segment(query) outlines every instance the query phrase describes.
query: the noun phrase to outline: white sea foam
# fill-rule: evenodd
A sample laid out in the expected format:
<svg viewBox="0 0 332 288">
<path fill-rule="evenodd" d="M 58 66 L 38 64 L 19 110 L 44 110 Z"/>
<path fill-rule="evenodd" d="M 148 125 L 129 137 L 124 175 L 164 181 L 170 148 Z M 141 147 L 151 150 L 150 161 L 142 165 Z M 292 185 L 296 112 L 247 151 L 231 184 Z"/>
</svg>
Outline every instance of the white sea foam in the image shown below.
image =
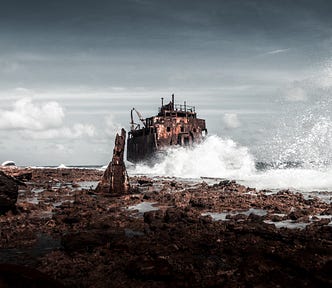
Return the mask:
<svg viewBox="0 0 332 288">
<path fill-rule="evenodd" d="M 316 190 L 321 191 L 328 190 L 332 191 L 332 169 L 328 168 L 324 169 L 311 169 L 293 168 L 291 169 L 273 169 L 262 172 L 257 172 L 249 177 L 244 179 L 243 184 L 244 184 L 261 189 L 289 189 L 287 188 L 303 191 L 312 191 Z"/>
<path fill-rule="evenodd" d="M 248 186 L 260 189 L 287 189 L 289 188 L 304 191 L 310 191 L 317 190 L 321 191 L 328 190 L 332 191 L 332 167 L 327 167 L 307 168 L 271 169 L 263 171 L 258 171 L 255 167 L 255 162 L 254 157 L 250 152 L 248 148 L 241 146 L 229 139 L 224 139 L 214 135 L 208 137 L 204 142 L 192 148 L 173 148 L 168 150 L 164 159 L 160 162 L 152 166 L 140 164 L 129 168 L 129 174 L 139 174 L 165 176 L 184 178 L 192 178 L 209 177 L 233 179 Z"/>
<path fill-rule="evenodd" d="M 255 163 L 253 158 L 246 147 L 239 146 L 233 141 L 229 139 L 223 139 L 214 135 L 208 137 L 204 142 L 192 148 L 184 148 L 182 147 L 169 149 L 166 153 L 165 157 L 161 162 L 156 164 L 152 167 L 140 164 L 136 166 L 132 172 L 136 174 L 149 174 L 163 176 L 169 176 L 185 178 L 213 177 L 234 178 L 239 179 L 253 174 L 255 170 Z"/>
<path fill-rule="evenodd" d="M 4 162 L 0 165 L 3 166 L 16 166 L 15 162 L 10 160 Z"/>
<path fill-rule="evenodd" d="M 64 164 L 60 164 L 57 168 L 66 168 L 68 167 Z"/>
</svg>

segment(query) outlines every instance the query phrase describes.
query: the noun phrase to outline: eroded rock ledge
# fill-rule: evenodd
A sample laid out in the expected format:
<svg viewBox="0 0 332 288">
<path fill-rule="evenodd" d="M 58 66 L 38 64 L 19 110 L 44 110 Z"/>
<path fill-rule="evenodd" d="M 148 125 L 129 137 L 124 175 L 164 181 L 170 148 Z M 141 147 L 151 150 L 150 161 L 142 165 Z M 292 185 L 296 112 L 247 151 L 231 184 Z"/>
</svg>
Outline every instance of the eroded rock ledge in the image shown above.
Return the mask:
<svg viewBox="0 0 332 288">
<path fill-rule="evenodd" d="M 189 287 L 330 287 L 332 262 L 332 208 L 330 203 L 324 202 L 316 197 L 305 197 L 301 194 L 286 190 L 273 193 L 242 186 L 232 181 L 224 181 L 211 185 L 206 183 L 180 182 L 175 179 L 130 177 L 131 186 L 137 193 L 112 197 L 107 193 L 96 193 L 93 186 L 100 179 L 102 172 L 96 170 L 80 169 L 30 169 L 32 176 L 25 189 L 21 189 L 18 197 L 16 214 L 8 212 L 0 217 L 1 232 L 0 249 L 1 262 L 23 265 L 38 270 L 68 287 Z M 27 173 L 25 169 L 11 173 Z"/>
</svg>

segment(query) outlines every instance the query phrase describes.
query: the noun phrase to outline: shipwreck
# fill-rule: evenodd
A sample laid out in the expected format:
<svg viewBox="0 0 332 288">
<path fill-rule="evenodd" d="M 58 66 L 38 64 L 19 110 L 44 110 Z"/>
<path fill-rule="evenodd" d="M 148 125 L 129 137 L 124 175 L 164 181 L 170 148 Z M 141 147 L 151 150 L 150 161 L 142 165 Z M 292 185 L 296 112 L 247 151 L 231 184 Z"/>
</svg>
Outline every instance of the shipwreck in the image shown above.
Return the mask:
<svg viewBox="0 0 332 288">
<path fill-rule="evenodd" d="M 184 104 L 174 104 L 174 93 L 170 102 L 164 105 L 164 98 L 161 98 L 161 106 L 157 115 L 155 116 L 144 119 L 141 114 L 134 107 L 131 111 L 131 128 L 128 133 L 127 146 L 127 160 L 134 163 L 142 161 L 148 161 L 161 154 L 169 147 L 174 146 L 191 146 L 195 143 L 200 143 L 207 134 L 205 120 L 197 118 L 197 114 L 194 106 L 188 106 L 185 101 Z M 135 111 L 139 119 L 140 123 L 135 123 L 133 114 Z"/>
</svg>

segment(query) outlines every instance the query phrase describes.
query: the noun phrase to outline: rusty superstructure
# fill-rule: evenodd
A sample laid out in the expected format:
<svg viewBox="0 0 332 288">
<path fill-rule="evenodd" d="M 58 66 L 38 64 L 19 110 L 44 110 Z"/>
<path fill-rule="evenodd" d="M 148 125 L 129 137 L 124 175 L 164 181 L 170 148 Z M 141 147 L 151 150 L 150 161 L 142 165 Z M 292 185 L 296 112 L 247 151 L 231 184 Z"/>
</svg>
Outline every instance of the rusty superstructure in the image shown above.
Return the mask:
<svg viewBox="0 0 332 288">
<path fill-rule="evenodd" d="M 137 162 L 150 159 L 157 152 L 163 151 L 166 148 L 172 146 L 190 146 L 194 143 L 199 143 L 207 133 L 205 121 L 206 120 L 197 118 L 195 107 L 186 105 L 185 101 L 183 105 L 174 104 L 174 95 L 173 93 L 172 99 L 168 104 L 164 105 L 163 97 L 159 111 L 159 113 L 155 116 L 144 119 L 140 113 L 134 108 L 131 111 L 131 129 L 128 134 L 127 147 L 127 160 L 133 162 Z M 136 112 L 140 120 L 141 124 L 134 123 L 133 111 Z"/>
</svg>

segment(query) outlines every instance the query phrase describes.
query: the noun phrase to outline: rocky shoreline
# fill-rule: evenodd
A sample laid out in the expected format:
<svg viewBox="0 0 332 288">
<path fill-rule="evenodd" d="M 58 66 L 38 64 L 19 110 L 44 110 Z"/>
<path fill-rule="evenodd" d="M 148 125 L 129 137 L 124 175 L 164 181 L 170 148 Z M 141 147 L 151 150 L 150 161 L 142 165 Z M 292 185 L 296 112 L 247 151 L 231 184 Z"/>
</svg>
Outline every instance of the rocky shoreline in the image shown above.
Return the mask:
<svg viewBox="0 0 332 288">
<path fill-rule="evenodd" d="M 57 169 L 1 168 L 8 175 L 17 176 L 27 187 L 20 186 L 16 208 L 0 216 L 1 233 L 0 248 L 0 284 L 7 283 L 7 287 L 44 287 L 29 285 L 38 279 L 46 279 L 50 281 L 49 287 L 246 287 L 332 287 L 332 205 L 316 197 L 305 197 L 301 194 L 286 190 L 277 192 L 259 191 L 226 180 L 216 184 L 198 183 L 161 178 L 130 177 L 132 191 L 129 195 L 115 196 L 109 193 L 96 193 L 95 188 L 104 172 L 91 169 Z M 21 276 L 12 279 L 9 270 Z M 15 282 L 17 286 L 9 286 Z M 16 283 L 25 283 L 20 286 Z"/>
</svg>

